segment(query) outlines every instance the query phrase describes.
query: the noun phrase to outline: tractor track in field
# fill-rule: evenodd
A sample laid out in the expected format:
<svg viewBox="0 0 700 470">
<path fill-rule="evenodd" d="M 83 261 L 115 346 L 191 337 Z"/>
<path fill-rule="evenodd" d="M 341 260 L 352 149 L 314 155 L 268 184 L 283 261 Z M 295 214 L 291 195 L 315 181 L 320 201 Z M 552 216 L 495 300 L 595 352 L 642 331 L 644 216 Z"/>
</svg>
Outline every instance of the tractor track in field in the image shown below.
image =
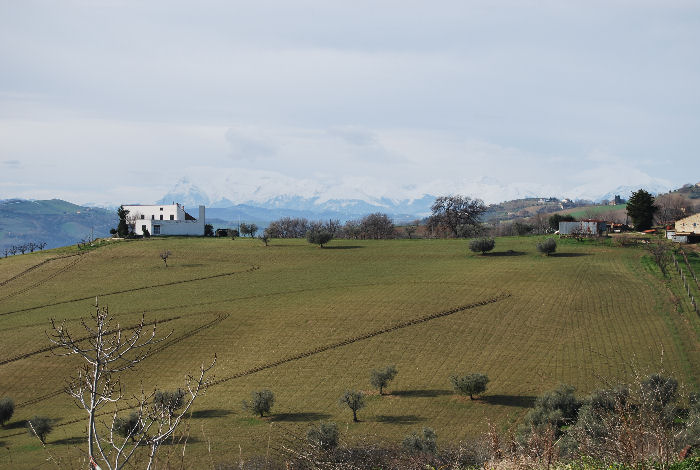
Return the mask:
<svg viewBox="0 0 700 470">
<path fill-rule="evenodd" d="M 81 256 L 86 253 L 76 253 L 67 255 L 50 258 L 43 261 L 26 269 L 19 273 L 3 281 L 0 281 L 0 287 L 4 286 L 9 283 L 42 266 L 56 260 L 63 259 L 76 256 Z"/>
<path fill-rule="evenodd" d="M 274 361 L 269 362 L 223 378 L 209 382 L 208 387 L 216 386 L 235 379 L 251 375 L 258 372 L 335 349 L 384 334 L 433 320 L 501 301 L 512 296 L 512 293 L 504 292 L 497 296 L 448 310 L 427 315 L 406 321 L 398 322 L 391 326 L 379 329 L 360 335 L 348 338 L 344 340 L 319 347 Z M 155 350 L 151 354 L 158 352 L 197 333 L 203 329 L 211 327 L 227 318 L 229 314 L 221 315 L 211 322 L 200 326 L 179 337 L 174 339 Z M 64 389 L 60 389 L 38 397 L 17 404 L 16 408 L 25 407 L 54 397 L 64 393 Z M 55 426 L 64 426 L 84 421 L 85 418 L 79 418 L 59 423 Z M 19 432 L 1 436 L 3 438 L 24 434 L 24 432 Z M 133 407 L 118 408 L 117 412 L 126 411 Z M 103 412 L 100 416 L 110 414 L 114 412 Z"/>
<path fill-rule="evenodd" d="M 147 358 L 197 334 L 201 331 L 212 327 L 229 317 L 230 314 L 217 315 L 217 316 L 214 320 L 210 321 L 188 331 L 179 336 L 164 342 L 157 347 L 150 350 L 145 357 Z M 65 393 L 65 387 L 40 396 L 16 404 L 15 408 L 21 408 L 38 403 Z M 70 422 L 62 423 L 60 425 L 70 424 Z M 157 323 L 159 322 L 153 322 L 150 324 Z"/>
<path fill-rule="evenodd" d="M 0 366 L 28 358 L 38 354 L 39 354 L 61 348 L 57 345 L 52 345 L 25 353 L 24 353 L 0 360 Z M 180 319 L 185 316 L 181 315 L 162 319 L 150 321 L 143 324 L 143 327 L 161 324 Z M 140 324 L 133 324 L 135 325 L 126 326 L 121 328 L 122 331 L 129 331 L 137 328 Z M 76 342 L 81 342 L 91 338 L 89 335 L 75 339 Z M 118 331 L 116 328 L 106 332 L 106 334 L 112 334 Z"/>
<path fill-rule="evenodd" d="M 52 273 L 46 277 L 29 286 L 23 288 L 17 291 L 11 293 L 5 296 L 0 298 L 0 302 L 22 294 L 32 290 L 40 286 L 61 274 L 71 269 L 80 262 L 82 258 L 78 257 L 67 265 Z"/>
<path fill-rule="evenodd" d="M 103 297 L 157 288 L 161 287 L 165 287 L 193 282 L 231 276 L 238 274 L 249 273 L 261 268 L 258 266 L 252 266 L 245 270 L 229 272 L 189 279 L 168 282 L 166 283 L 143 286 L 115 291 L 101 293 L 84 297 L 64 300 L 10 311 L 0 313 L 1 316 L 30 311 L 48 307 L 78 302 L 93 299 L 96 297 Z"/>
<path fill-rule="evenodd" d="M 368 339 L 384 334 L 433 320 L 439 318 L 446 317 L 450 315 L 501 301 L 511 296 L 511 293 L 503 293 L 497 296 L 481 301 L 465 305 L 448 310 L 427 315 L 406 321 L 398 322 L 391 326 L 376 330 L 357 336 L 351 337 L 341 341 L 322 346 L 300 353 L 254 367 L 227 377 L 212 381 L 209 386 L 214 386 L 228 381 L 246 376 L 287 363 L 298 360 Z"/>
</svg>

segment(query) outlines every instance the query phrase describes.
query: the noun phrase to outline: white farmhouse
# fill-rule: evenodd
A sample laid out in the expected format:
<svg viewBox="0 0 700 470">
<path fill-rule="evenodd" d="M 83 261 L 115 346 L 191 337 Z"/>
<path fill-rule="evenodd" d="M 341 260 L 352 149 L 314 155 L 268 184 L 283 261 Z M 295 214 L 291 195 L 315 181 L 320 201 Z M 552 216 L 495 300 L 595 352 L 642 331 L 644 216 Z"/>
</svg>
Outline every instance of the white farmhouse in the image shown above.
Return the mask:
<svg viewBox="0 0 700 470">
<path fill-rule="evenodd" d="M 178 235 L 203 236 L 205 229 L 205 206 L 199 205 L 199 213 L 196 219 L 186 212 L 184 207 L 178 203 L 169 205 L 123 205 L 122 207 L 129 211 L 127 220 L 135 234 L 139 235 L 143 235 L 146 230 L 153 236 L 164 235 Z"/>
</svg>

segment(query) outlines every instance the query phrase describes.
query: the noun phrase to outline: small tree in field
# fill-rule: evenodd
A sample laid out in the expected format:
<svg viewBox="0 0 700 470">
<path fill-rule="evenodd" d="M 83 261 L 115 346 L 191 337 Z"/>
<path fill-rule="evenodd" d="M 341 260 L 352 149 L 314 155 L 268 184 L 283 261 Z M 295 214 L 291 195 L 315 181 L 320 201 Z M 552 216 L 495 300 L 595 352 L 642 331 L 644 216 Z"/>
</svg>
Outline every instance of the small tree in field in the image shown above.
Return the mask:
<svg viewBox="0 0 700 470">
<path fill-rule="evenodd" d="M 263 418 L 264 413 L 269 413 L 274 403 L 274 393 L 267 389 L 260 390 L 251 392 L 251 400 L 249 401 L 243 400 L 243 408 Z"/>
<path fill-rule="evenodd" d="M 134 440 L 140 429 L 141 424 L 139 416 L 137 412 L 132 412 L 126 418 L 118 417 L 113 421 L 113 431 L 123 438 Z"/>
<path fill-rule="evenodd" d="M 171 251 L 169 250 L 164 250 L 164 251 L 160 253 L 160 257 L 163 261 L 166 268 L 167 268 L 167 261 L 171 254 Z"/>
<path fill-rule="evenodd" d="M 537 243 L 536 247 L 538 251 L 548 256 L 556 251 L 557 246 L 556 241 L 552 238 L 546 238 L 544 241 Z"/>
<path fill-rule="evenodd" d="M 307 438 L 311 444 L 323 450 L 331 450 L 338 446 L 339 434 L 338 426 L 333 422 L 321 422 L 316 426 L 309 429 L 307 433 Z"/>
<path fill-rule="evenodd" d="M 395 365 L 390 365 L 382 369 L 376 369 L 371 371 L 370 380 L 371 385 L 379 389 L 380 396 L 383 394 L 383 388 L 387 386 L 389 382 L 395 378 L 397 371 Z"/>
<path fill-rule="evenodd" d="M 153 406 L 161 412 L 170 416 L 174 416 L 176 411 L 184 406 L 185 403 L 186 393 L 184 389 L 178 389 L 173 391 L 161 391 L 159 390 L 154 393 L 153 402 Z"/>
<path fill-rule="evenodd" d="M 489 379 L 487 375 L 478 373 L 473 373 L 465 376 L 458 376 L 454 375 L 450 377 L 453 386 L 456 391 L 464 395 L 469 395 L 473 401 L 475 395 L 483 393 L 486 389 Z"/>
<path fill-rule="evenodd" d="M 46 444 L 46 436 L 53 430 L 53 426 L 52 422 L 49 418 L 41 416 L 35 416 L 27 421 L 27 430 L 31 436 L 36 436 L 40 440 L 42 444 Z"/>
<path fill-rule="evenodd" d="M 361 391 L 353 390 L 346 390 L 344 394 L 340 397 L 339 404 L 342 406 L 346 406 L 352 410 L 353 414 L 353 422 L 360 422 L 357 418 L 357 411 L 365 406 L 364 395 Z"/>
<path fill-rule="evenodd" d="M 307 241 L 310 243 L 319 245 L 322 249 L 324 244 L 326 244 L 333 239 L 333 235 L 331 232 L 321 229 L 312 229 L 307 232 Z"/>
<path fill-rule="evenodd" d="M 481 252 L 483 256 L 483 254 L 494 249 L 495 245 L 495 240 L 492 238 L 477 238 L 471 240 L 469 244 L 469 249 L 473 252 Z"/>
<path fill-rule="evenodd" d="M 5 398 L 0 399 L 0 426 L 4 426 L 6 422 L 10 420 L 13 415 L 14 411 L 14 403 L 12 399 L 7 397 L 3 397 Z"/>
</svg>

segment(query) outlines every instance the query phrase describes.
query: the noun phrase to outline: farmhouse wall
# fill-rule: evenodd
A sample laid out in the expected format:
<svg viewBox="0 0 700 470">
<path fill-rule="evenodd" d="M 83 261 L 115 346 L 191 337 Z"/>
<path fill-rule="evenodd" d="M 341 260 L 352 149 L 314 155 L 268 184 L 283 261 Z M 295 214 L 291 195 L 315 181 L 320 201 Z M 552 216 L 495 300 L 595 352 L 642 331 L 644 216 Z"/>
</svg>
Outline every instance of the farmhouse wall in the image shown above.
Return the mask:
<svg viewBox="0 0 700 470">
<path fill-rule="evenodd" d="M 144 235 L 144 227 L 152 236 L 165 235 L 174 235 L 203 236 L 205 228 L 205 206 L 199 206 L 198 218 L 194 220 L 186 220 L 186 212 L 183 206 L 179 204 L 174 204 L 170 205 L 124 205 L 123 207 L 129 211 L 128 219 L 133 225 L 133 230 L 136 235 Z"/>
<path fill-rule="evenodd" d="M 587 235 L 601 235 L 607 228 L 606 222 L 592 221 L 576 221 L 570 222 L 564 221 L 559 223 L 559 235 L 566 235 L 580 234 Z"/>
<path fill-rule="evenodd" d="M 676 233 L 684 233 L 700 235 L 700 213 L 681 219 L 675 222 L 675 229 Z"/>
</svg>

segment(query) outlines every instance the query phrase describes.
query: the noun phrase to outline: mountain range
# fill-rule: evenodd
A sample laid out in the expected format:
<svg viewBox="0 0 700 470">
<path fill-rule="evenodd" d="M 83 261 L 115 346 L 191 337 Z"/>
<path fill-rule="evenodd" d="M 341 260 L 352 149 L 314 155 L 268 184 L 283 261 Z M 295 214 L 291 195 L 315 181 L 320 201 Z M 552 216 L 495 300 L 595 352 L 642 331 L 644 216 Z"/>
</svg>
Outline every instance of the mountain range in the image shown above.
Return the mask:
<svg viewBox="0 0 700 470">
<path fill-rule="evenodd" d="M 640 187 L 634 186 L 620 186 L 608 192 L 591 195 L 589 191 L 576 190 L 569 194 L 559 194 L 547 192 L 547 188 L 521 187 L 500 184 L 496 179 L 482 178 L 476 184 L 479 190 L 470 192 L 466 191 L 449 190 L 450 185 L 445 185 L 445 190 L 432 193 L 410 193 L 411 187 L 402 188 L 396 192 L 396 198 L 370 194 L 357 188 L 343 188 L 342 193 L 348 197 L 332 197 L 327 188 L 310 186 L 299 190 L 301 183 L 293 181 L 291 187 L 262 188 L 258 185 L 242 183 L 234 185 L 231 180 L 214 182 L 210 180 L 198 181 L 185 177 L 179 180 L 156 204 L 168 204 L 179 202 L 191 208 L 201 205 L 207 206 L 208 217 L 230 221 L 252 221 L 256 223 L 273 220 L 285 216 L 318 219 L 334 218 L 343 221 L 359 217 L 375 212 L 388 213 L 398 224 L 427 216 L 437 195 L 456 193 L 482 198 L 488 203 L 528 198 L 550 197 L 565 198 L 595 202 L 613 199 L 616 194 L 626 199 Z M 670 188 L 657 184 L 641 186 L 653 194 L 667 192 Z"/>
</svg>

